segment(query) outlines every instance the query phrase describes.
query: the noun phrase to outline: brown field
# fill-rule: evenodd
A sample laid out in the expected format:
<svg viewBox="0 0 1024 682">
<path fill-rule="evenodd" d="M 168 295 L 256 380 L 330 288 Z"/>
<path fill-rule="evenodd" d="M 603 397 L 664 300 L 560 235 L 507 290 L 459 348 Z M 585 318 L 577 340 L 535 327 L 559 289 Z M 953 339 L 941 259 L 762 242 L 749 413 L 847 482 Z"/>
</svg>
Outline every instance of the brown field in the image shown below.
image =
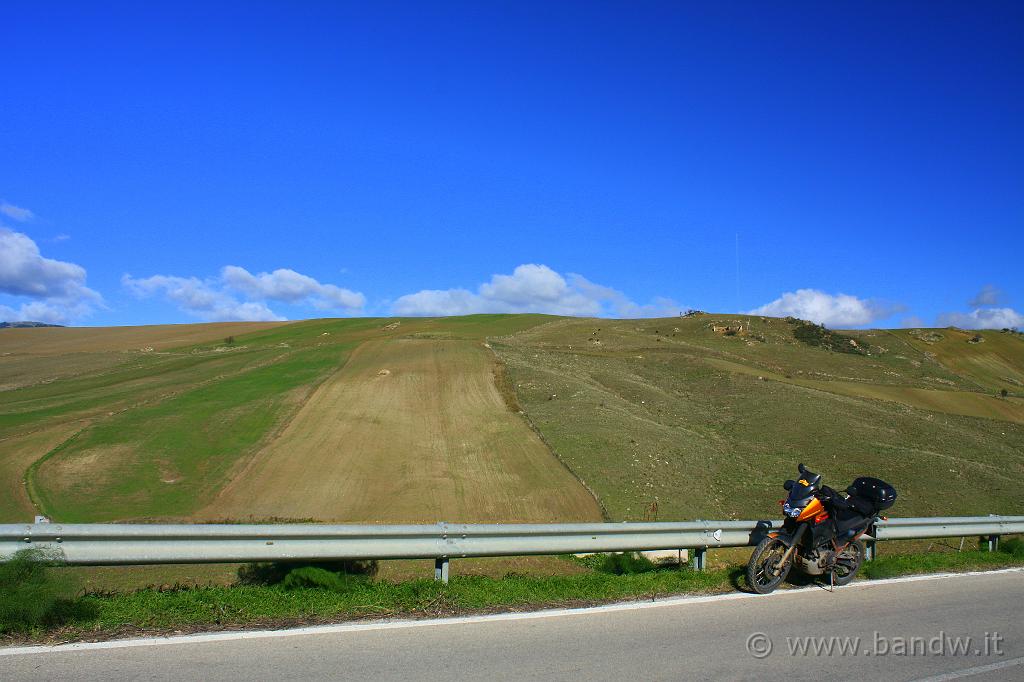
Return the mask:
<svg viewBox="0 0 1024 682">
<path fill-rule="evenodd" d="M 162 325 L 127 327 L 80 327 L 16 328 L 0 329 L 0 392 L 84 376 L 96 376 L 116 370 L 129 362 L 183 346 L 222 341 L 228 337 L 266 329 L 285 323 L 269 322 L 233 322 L 225 323 Z"/>
<path fill-rule="evenodd" d="M 24 353 L 14 354 L 0 353 L 0 391 L 8 391 L 24 387 L 48 383 L 61 379 L 91 374 L 96 374 L 114 369 L 128 360 L 130 356 L 123 352 L 99 352 L 95 353 L 75 353 L 64 355 L 32 355 Z"/>
<path fill-rule="evenodd" d="M 356 350 L 343 368 L 321 385 L 275 441 L 260 451 L 215 500 L 197 515 L 202 519 L 280 517 L 378 523 L 599 521 L 603 517 L 594 498 L 554 456 L 520 416 L 510 411 L 494 382 L 495 357 L 478 341 L 405 338 L 369 341 Z"/>
<path fill-rule="evenodd" d="M 72 353 L 89 353 L 119 351 L 136 351 L 149 348 L 156 351 L 219 340 L 232 336 L 263 330 L 289 323 L 285 322 L 225 322 L 217 323 L 157 325 L 125 327 L 53 327 L 0 329 L 0 354 L 57 355 Z"/>
</svg>

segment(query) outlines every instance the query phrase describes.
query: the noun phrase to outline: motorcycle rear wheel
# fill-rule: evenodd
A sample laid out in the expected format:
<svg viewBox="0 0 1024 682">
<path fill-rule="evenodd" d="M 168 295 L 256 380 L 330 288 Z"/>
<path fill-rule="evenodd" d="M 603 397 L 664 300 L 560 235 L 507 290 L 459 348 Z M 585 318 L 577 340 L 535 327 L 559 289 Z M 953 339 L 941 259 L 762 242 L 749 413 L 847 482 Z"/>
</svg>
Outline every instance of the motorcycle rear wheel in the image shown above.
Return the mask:
<svg viewBox="0 0 1024 682">
<path fill-rule="evenodd" d="M 865 549 L 862 541 L 857 540 L 848 544 L 838 556 L 833 568 L 834 584 L 837 586 L 842 586 L 852 582 L 862 563 L 865 555 Z"/>
<path fill-rule="evenodd" d="M 747 583 L 751 589 L 760 594 L 767 594 L 774 591 L 786 578 L 793 565 L 793 559 L 792 554 L 784 566 L 780 564 L 788 547 L 783 541 L 777 538 L 766 537 L 757 545 L 747 565 Z"/>
</svg>

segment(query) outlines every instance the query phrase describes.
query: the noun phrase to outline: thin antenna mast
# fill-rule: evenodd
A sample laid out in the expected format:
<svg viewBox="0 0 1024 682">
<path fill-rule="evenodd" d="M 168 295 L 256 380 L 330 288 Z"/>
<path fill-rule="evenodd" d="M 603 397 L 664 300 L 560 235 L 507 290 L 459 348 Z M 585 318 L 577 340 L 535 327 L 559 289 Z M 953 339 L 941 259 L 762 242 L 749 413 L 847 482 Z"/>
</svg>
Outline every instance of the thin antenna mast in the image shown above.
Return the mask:
<svg viewBox="0 0 1024 682">
<path fill-rule="evenodd" d="M 740 272 L 739 249 L 739 235 L 737 231 L 735 234 L 735 296 L 736 312 L 739 313 L 741 309 L 740 302 Z"/>
</svg>

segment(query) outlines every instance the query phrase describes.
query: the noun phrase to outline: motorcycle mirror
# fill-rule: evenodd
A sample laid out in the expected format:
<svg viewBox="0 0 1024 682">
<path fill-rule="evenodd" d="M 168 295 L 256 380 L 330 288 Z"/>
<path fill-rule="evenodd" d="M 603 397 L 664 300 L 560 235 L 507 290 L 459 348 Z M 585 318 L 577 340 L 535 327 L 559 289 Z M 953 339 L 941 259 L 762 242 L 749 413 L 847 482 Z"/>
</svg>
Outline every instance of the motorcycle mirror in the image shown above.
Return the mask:
<svg viewBox="0 0 1024 682">
<path fill-rule="evenodd" d="M 795 482 L 792 480 L 786 480 L 783 486 L 786 491 L 791 490 Z"/>
<path fill-rule="evenodd" d="M 799 463 L 798 466 L 798 472 L 802 474 L 806 472 L 806 469 L 803 463 Z"/>
</svg>

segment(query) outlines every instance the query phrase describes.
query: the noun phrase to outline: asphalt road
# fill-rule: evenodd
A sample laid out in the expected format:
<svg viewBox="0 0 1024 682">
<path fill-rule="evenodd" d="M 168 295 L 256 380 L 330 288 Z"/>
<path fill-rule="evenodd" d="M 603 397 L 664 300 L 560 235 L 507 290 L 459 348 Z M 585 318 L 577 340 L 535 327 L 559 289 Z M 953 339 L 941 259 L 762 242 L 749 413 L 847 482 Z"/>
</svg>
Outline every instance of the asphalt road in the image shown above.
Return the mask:
<svg viewBox="0 0 1024 682">
<path fill-rule="evenodd" d="M 762 679 L 1024 680 L 1024 571 L 856 584 L 833 592 L 813 588 L 762 597 L 744 595 L 712 600 L 676 600 L 640 608 L 628 607 L 513 618 L 488 617 L 449 622 L 336 627 L 285 636 L 256 633 L 217 635 L 231 639 L 190 638 L 72 650 L 38 648 L 29 653 L 0 649 L 0 680 L 45 679 L 152 679 L 187 680 L 348 678 L 353 679 L 528 679 L 603 680 Z M 809 636 L 832 638 L 861 638 L 854 645 L 852 640 L 834 640 L 833 647 L 851 646 L 856 653 L 813 653 L 789 653 Z M 965 655 L 949 638 L 972 637 Z M 770 639 L 773 649 L 765 656 L 765 644 L 759 633 Z"/>
</svg>

